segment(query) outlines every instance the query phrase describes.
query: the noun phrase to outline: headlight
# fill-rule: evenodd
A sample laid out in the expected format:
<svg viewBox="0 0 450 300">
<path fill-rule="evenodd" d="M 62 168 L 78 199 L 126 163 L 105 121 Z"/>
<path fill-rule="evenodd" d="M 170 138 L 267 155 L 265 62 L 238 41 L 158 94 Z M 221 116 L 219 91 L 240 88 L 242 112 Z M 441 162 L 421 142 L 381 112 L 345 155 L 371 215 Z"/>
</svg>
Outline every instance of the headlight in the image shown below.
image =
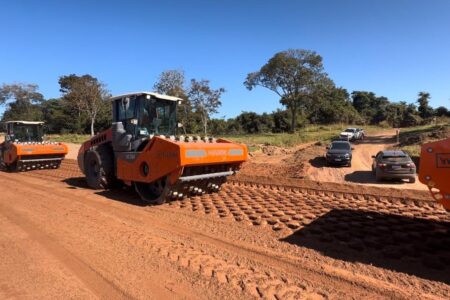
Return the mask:
<svg viewBox="0 0 450 300">
<path fill-rule="evenodd" d="M 348 158 L 350 156 L 347 152 L 344 156 L 344 157 Z"/>
</svg>

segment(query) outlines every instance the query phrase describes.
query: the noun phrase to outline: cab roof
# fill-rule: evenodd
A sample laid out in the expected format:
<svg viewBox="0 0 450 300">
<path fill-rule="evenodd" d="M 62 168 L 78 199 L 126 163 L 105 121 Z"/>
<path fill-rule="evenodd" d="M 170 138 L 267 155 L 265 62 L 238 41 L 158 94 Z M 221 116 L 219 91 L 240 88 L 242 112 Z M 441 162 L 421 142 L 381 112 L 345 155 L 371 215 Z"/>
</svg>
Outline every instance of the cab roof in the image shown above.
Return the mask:
<svg viewBox="0 0 450 300">
<path fill-rule="evenodd" d="M 7 124 L 12 123 L 16 123 L 30 125 L 37 125 L 44 124 L 44 122 L 40 121 L 7 121 L 3 123 Z"/>
<path fill-rule="evenodd" d="M 180 98 L 166 95 L 160 94 L 153 92 L 143 91 L 139 91 L 141 92 L 138 92 L 123 94 L 111 97 L 111 101 L 112 101 L 126 97 L 134 96 L 149 95 L 152 97 L 159 99 L 173 101 L 182 101 L 182 99 Z"/>
</svg>

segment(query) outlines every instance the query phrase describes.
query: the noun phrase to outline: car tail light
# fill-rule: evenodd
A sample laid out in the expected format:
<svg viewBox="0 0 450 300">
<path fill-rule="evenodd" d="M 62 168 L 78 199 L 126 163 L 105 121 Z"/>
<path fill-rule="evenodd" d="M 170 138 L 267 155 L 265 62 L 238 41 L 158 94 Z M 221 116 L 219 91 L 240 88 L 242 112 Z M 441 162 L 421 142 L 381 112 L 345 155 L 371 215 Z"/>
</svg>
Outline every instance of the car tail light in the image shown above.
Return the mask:
<svg viewBox="0 0 450 300">
<path fill-rule="evenodd" d="M 416 167 L 414 163 L 408 163 L 407 162 L 406 167 L 415 168 Z"/>
<path fill-rule="evenodd" d="M 383 163 L 378 163 L 378 167 L 383 168 L 387 166 L 387 164 Z"/>
</svg>

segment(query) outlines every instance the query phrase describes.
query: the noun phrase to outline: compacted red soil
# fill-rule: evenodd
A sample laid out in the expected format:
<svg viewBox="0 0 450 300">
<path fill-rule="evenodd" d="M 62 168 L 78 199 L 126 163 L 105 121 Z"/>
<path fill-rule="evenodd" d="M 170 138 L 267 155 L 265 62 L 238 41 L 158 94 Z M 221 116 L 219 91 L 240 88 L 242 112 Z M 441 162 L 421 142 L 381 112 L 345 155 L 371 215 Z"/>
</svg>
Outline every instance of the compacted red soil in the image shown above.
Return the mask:
<svg viewBox="0 0 450 300">
<path fill-rule="evenodd" d="M 0 299 L 100 298 L 119 299 L 253 299 L 449 299 L 450 292 L 450 216 L 438 205 L 428 199 L 368 190 L 351 189 L 344 185 L 322 185 L 307 181 L 283 179 L 269 181 L 265 178 L 232 178 L 219 193 L 193 197 L 156 206 L 144 206 L 133 191 L 126 188 L 108 191 L 89 190 L 75 162 L 67 160 L 59 170 L 42 170 L 23 173 L 0 172 Z"/>
</svg>

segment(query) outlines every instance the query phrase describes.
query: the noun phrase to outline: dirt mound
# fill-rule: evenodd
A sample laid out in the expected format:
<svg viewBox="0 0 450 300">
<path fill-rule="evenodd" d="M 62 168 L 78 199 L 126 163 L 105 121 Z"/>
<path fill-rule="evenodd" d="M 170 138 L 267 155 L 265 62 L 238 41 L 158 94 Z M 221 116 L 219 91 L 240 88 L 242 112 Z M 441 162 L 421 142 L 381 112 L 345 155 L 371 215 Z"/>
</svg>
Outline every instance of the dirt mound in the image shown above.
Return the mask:
<svg viewBox="0 0 450 300">
<path fill-rule="evenodd" d="M 450 126 L 442 126 L 437 129 L 430 132 L 427 132 L 414 135 L 410 136 L 409 135 L 407 136 L 401 141 L 400 146 L 406 146 L 411 145 L 422 144 L 430 141 L 450 138 Z"/>
<path fill-rule="evenodd" d="M 285 148 L 269 145 L 261 145 L 260 148 L 262 153 L 267 155 L 269 156 L 278 155 L 282 155 L 291 153 L 293 150 Z"/>
</svg>

